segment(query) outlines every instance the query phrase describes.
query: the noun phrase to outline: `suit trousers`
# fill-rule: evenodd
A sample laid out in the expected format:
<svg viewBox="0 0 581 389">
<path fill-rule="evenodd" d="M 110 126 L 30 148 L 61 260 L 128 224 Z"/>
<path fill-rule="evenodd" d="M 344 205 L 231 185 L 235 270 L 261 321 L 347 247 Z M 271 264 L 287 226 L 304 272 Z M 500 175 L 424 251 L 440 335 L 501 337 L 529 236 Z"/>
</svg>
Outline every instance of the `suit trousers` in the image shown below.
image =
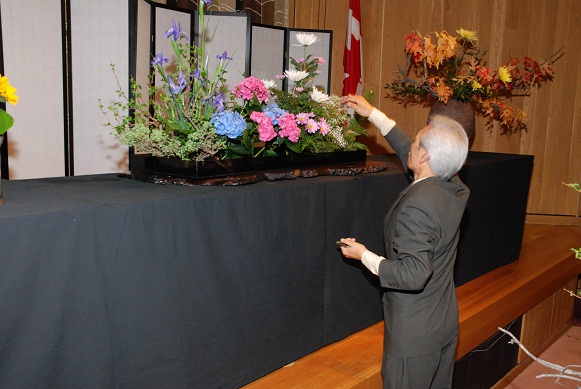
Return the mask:
<svg viewBox="0 0 581 389">
<path fill-rule="evenodd" d="M 453 372 L 457 339 L 456 337 L 454 340 L 435 353 L 423 356 L 403 358 L 397 357 L 390 355 L 384 350 L 382 366 L 383 389 L 448 389 L 452 387 Z"/>
</svg>

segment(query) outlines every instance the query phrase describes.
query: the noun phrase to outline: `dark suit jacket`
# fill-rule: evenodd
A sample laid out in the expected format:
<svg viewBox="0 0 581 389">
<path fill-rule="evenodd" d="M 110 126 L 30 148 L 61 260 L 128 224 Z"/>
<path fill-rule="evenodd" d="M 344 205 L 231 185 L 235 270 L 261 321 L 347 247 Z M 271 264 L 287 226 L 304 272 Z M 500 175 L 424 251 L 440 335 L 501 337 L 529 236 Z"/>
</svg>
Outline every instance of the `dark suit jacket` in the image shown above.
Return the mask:
<svg viewBox="0 0 581 389">
<path fill-rule="evenodd" d="M 448 181 L 435 177 L 427 178 L 404 189 L 387 214 L 384 221 L 384 240 L 386 259 L 380 263 L 379 276 L 382 287 L 387 288 L 383 296 L 384 316 L 386 328 L 384 349 L 388 354 L 399 357 L 410 357 L 426 355 L 436 352 L 455 338 L 458 332 L 458 313 L 453 274 L 459 235 L 459 226 L 469 195 L 469 189 L 455 176 Z M 409 137 L 396 126 L 385 137 L 395 151 L 407 172 L 407 159 L 411 144 Z"/>
</svg>

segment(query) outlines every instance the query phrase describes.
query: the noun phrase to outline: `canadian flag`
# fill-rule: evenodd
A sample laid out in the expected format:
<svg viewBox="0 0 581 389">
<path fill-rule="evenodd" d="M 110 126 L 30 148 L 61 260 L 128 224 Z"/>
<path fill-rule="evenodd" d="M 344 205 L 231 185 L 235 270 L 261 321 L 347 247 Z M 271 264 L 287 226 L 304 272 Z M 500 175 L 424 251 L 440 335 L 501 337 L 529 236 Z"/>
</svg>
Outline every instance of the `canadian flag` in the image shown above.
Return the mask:
<svg viewBox="0 0 581 389">
<path fill-rule="evenodd" d="M 344 75 L 342 95 L 346 96 L 350 94 L 361 94 L 363 89 L 363 77 L 362 54 L 361 29 L 361 23 L 360 0 L 349 0 L 349 15 L 347 35 L 343 61 L 344 69 Z"/>
</svg>

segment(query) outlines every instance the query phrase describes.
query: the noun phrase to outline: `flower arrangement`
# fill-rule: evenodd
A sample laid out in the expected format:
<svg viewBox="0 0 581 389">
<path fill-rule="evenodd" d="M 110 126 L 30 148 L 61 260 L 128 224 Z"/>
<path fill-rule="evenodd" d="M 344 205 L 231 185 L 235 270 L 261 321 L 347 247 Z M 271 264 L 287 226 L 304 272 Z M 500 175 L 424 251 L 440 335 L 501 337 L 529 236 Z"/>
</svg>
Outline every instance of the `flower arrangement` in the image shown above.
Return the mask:
<svg viewBox="0 0 581 389">
<path fill-rule="evenodd" d="M 131 86 L 132 98 L 128 97 L 119 84 L 118 95 L 123 98 L 123 102 L 116 102 L 107 108 L 113 115 L 115 124 L 108 120 L 107 125 L 115 129 L 117 136 L 121 143 L 133 147 L 137 151 L 151 154 L 158 157 L 175 157 L 185 160 L 202 160 L 216 154 L 225 147 L 225 141 L 216 132 L 210 120 L 213 114 L 224 110 L 224 102 L 227 91 L 224 85 L 226 69 L 230 59 L 226 52 L 218 57 L 219 63 L 211 76 L 206 66 L 205 37 L 203 32 L 200 46 L 187 44 L 188 36 L 174 20 L 171 27 L 164 35 L 170 40 L 177 61 L 168 70 L 163 66 L 170 61 L 162 52 L 157 53 L 150 63 L 156 71 L 150 77 L 146 100 L 143 96 L 142 87 L 133 80 Z M 199 6 L 199 19 L 202 33 L 205 29 L 204 4 L 208 6 L 211 1 L 205 0 Z M 157 86 L 154 82 L 156 72 L 161 80 Z M 129 112 L 128 116 L 123 115 L 125 111 Z M 107 113 L 100 107 L 107 118 Z"/>
<path fill-rule="evenodd" d="M 286 70 L 284 75 L 277 76 L 278 79 L 287 78 L 292 84 L 289 93 L 276 89 L 274 80 L 260 80 L 252 76 L 244 79 L 233 89 L 232 100 L 232 112 L 217 114 L 213 121 L 218 133 L 228 137 L 226 157 L 232 158 L 246 155 L 259 156 L 274 156 L 283 154 L 308 152 L 312 153 L 331 152 L 341 150 L 353 150 L 366 148 L 355 139 L 366 132 L 356 118 L 351 118 L 341 105 L 339 96 L 325 94 L 313 85 L 318 72 L 318 65 L 324 63 L 324 59 L 307 54 L 307 47 L 319 40 L 315 34 L 297 33 L 295 37 L 304 51 L 304 57 L 300 59 L 289 58 L 295 69 Z M 236 128 L 237 131 L 226 133 L 222 128 Z"/>
<path fill-rule="evenodd" d="M 341 108 L 339 97 L 325 95 L 312 85 L 322 59 L 306 54 L 306 48 L 318 39 L 315 34 L 297 34 L 297 40 L 305 49 L 305 59 L 291 60 L 297 69 L 286 71 L 284 76 L 295 82 L 291 92 L 283 92 L 275 89 L 275 82 L 246 77 L 230 93 L 224 85 L 227 66 L 233 59 L 225 52 L 217 57 L 219 64 L 212 73 L 206 68 L 205 37 L 202 33 L 199 47 L 185 43 L 188 37 L 175 21 L 165 35 L 171 42 L 177 61 L 168 68 L 168 60 L 161 51 L 151 61 L 161 81 L 154 85 L 155 75 L 151 75 L 146 99 L 142 93 L 142 87 L 133 81 L 131 86 L 132 98 L 127 97 L 119 85 L 118 95 L 124 99 L 108 107 L 114 118 L 114 123 L 108 120 L 107 126 L 113 127 L 120 142 L 140 151 L 158 157 L 175 157 L 185 160 L 203 160 L 210 157 L 219 158 L 261 157 L 307 152 L 314 153 L 365 148 L 355 138 L 366 131 Z M 209 7 L 211 0 L 205 0 L 199 4 L 200 30 L 204 31 L 204 5 Z M 100 107 L 107 118 L 107 113 Z"/>
<path fill-rule="evenodd" d="M 4 76 L 0 75 L 0 102 L 4 103 L 8 102 L 14 105 L 16 105 L 18 101 L 18 96 L 15 94 L 16 90 L 9 82 L 8 78 Z M 14 120 L 11 115 L 4 110 L 0 108 L 0 136 L 6 132 L 13 126 Z"/>
<path fill-rule="evenodd" d="M 478 39 L 474 31 L 459 29 L 457 38 L 443 31 L 424 36 L 415 31 L 405 37 L 407 59 L 404 68 L 398 68 L 399 79 L 387 84 L 386 88 L 390 97 L 403 102 L 419 102 L 429 96 L 445 104 L 451 99 L 463 102 L 471 102 L 479 113 L 491 120 L 499 120 L 506 131 L 516 125 L 521 128 L 526 115 L 520 108 L 509 105 L 503 98 L 519 95 L 526 95 L 531 88 L 552 79 L 554 74 L 553 61 L 561 50 L 542 62 L 537 61 L 525 56 L 522 60 L 513 57 L 505 64 L 496 69 L 487 68 L 483 58 L 485 54 L 475 45 Z M 413 71 L 420 79 L 413 79 L 408 75 Z"/>
</svg>

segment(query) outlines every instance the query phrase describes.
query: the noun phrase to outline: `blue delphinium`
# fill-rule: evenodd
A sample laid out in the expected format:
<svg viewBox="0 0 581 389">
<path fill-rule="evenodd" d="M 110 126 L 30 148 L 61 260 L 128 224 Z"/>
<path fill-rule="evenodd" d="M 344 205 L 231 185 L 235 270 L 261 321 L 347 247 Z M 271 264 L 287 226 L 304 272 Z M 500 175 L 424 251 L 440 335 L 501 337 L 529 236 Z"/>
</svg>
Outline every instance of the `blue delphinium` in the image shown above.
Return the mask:
<svg viewBox="0 0 581 389">
<path fill-rule="evenodd" d="M 210 123 L 214 126 L 216 130 L 216 134 L 220 135 L 224 135 L 231 139 L 237 138 L 242 135 L 247 126 L 245 120 L 240 113 L 236 112 L 228 111 L 224 111 L 213 114 Z"/>
</svg>

